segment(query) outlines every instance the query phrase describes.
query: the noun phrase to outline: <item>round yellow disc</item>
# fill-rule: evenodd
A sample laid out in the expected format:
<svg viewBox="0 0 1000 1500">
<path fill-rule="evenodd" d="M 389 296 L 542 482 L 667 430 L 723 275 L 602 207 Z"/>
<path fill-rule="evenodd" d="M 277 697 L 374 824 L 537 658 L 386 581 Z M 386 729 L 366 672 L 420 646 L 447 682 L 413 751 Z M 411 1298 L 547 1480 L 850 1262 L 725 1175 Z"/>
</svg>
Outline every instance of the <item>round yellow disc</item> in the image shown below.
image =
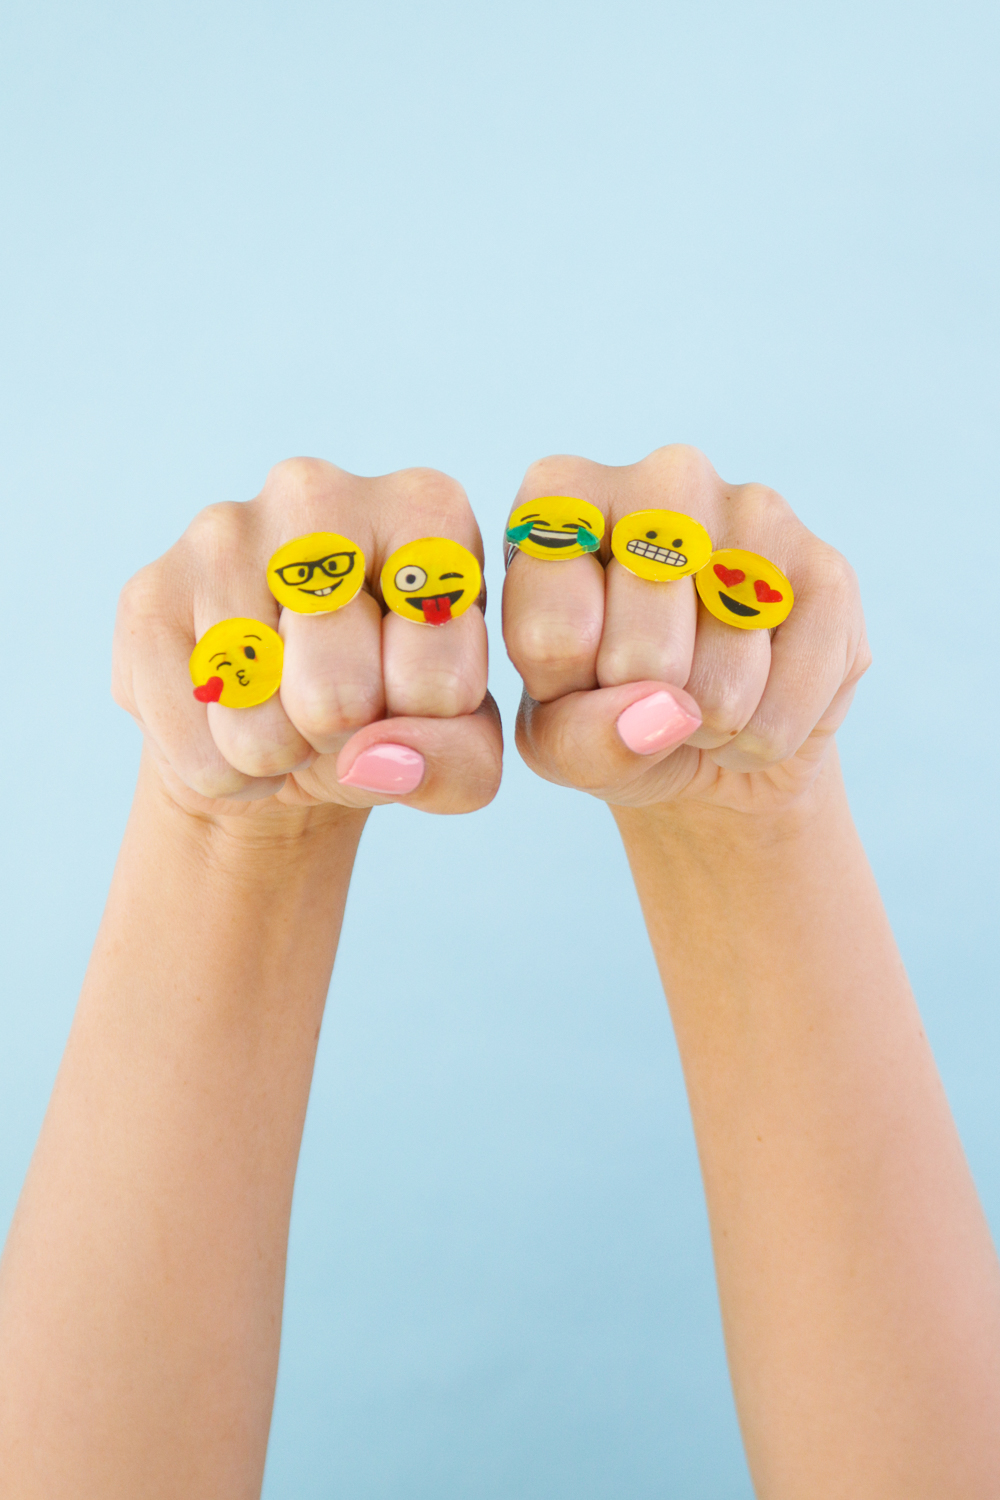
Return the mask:
<svg viewBox="0 0 1000 1500">
<path fill-rule="evenodd" d="M 275 630 L 260 621 L 240 617 L 225 620 L 211 627 L 198 642 L 189 660 L 189 670 L 194 687 L 194 696 L 201 702 L 218 702 L 227 707 L 249 707 L 266 702 L 280 687 L 283 659 L 283 642 Z"/>
<path fill-rule="evenodd" d="M 693 518 L 675 511 L 652 509 L 632 513 L 620 519 L 613 529 L 611 543 L 613 555 L 627 569 L 641 578 L 658 583 L 672 580 L 699 571 L 711 557 L 712 543 L 707 530 Z"/>
<path fill-rule="evenodd" d="M 745 630 L 774 628 L 785 620 L 793 607 L 794 595 L 789 581 L 777 567 L 762 556 L 740 549 L 725 549 L 713 553 L 708 563 L 696 576 L 696 585 L 700 598 L 711 614 L 724 623 Z"/>
<path fill-rule="evenodd" d="M 293 540 L 283 545 L 271 558 L 267 567 L 267 580 L 271 592 L 283 607 L 302 614 L 329 612 L 342 608 L 356 596 L 365 579 L 365 556 L 358 545 L 342 535 L 328 532 L 317 532 Z"/>
<path fill-rule="evenodd" d="M 443 625 L 463 614 L 478 598 L 483 583 L 479 561 L 464 547 L 452 539 L 431 537 L 416 540 L 396 549 L 383 566 L 380 579 L 382 594 L 387 606 L 399 616 L 420 623 Z"/>
<path fill-rule="evenodd" d="M 597 551 L 605 530 L 604 516 L 596 506 L 578 498 L 563 496 L 549 496 L 523 502 L 512 512 L 506 533 L 506 541 L 528 555 L 541 560 L 566 560 Z"/>
</svg>

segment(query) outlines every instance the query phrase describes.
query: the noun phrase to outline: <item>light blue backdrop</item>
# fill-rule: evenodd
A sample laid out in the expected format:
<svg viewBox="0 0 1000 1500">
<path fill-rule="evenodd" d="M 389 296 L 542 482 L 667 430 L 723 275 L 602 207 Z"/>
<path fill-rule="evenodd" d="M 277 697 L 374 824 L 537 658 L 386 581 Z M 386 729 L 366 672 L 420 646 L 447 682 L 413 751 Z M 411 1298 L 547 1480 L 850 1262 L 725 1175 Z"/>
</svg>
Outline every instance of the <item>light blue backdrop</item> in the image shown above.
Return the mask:
<svg viewBox="0 0 1000 1500">
<path fill-rule="evenodd" d="M 876 659 L 842 739 L 853 796 L 988 1209 L 1000 1228 L 997 972 L 996 637 L 1000 580 L 997 492 L 997 16 L 987 3 L 552 3 L 53 3 L 8 0 L 0 15 L 0 465 L 5 567 L 0 1115 L 0 1221 L 12 1210 L 56 1067 L 128 807 L 138 736 L 108 697 L 110 631 L 118 588 L 211 500 L 250 497 L 279 457 L 318 453 L 364 474 L 429 463 L 462 478 L 488 538 L 496 691 L 510 732 L 518 691 L 498 638 L 499 529 L 524 467 L 536 455 L 571 450 L 619 464 L 675 438 L 701 445 L 727 478 L 768 480 L 860 568 Z M 295 1206 L 281 1371 L 265 1494 L 268 1500 L 645 1500 L 749 1496 L 725 1370 L 698 1176 L 673 1042 L 625 868 L 604 808 L 530 779 L 512 747 L 498 802 L 473 818 L 437 822 L 401 809 L 377 813 L 364 840 L 322 1043 Z"/>
</svg>

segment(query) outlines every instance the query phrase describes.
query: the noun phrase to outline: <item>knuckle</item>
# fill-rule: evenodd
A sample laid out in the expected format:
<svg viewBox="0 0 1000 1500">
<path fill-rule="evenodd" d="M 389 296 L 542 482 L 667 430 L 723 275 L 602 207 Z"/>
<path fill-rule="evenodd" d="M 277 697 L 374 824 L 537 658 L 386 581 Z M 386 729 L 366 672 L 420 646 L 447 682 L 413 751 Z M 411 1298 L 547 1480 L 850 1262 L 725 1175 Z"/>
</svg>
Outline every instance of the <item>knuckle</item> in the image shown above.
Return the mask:
<svg viewBox="0 0 1000 1500">
<path fill-rule="evenodd" d="M 347 681 L 308 683 L 298 688 L 287 710 L 292 721 L 306 740 L 322 739 L 361 728 L 379 718 L 383 708 L 382 692 L 372 684 Z"/>
<path fill-rule="evenodd" d="M 159 619 L 163 613 L 164 603 L 164 592 L 158 567 L 155 563 L 146 566 L 134 575 L 124 586 L 119 597 L 117 622 L 120 629 L 130 633 L 146 622 Z"/>
<path fill-rule="evenodd" d="M 185 534 L 188 544 L 195 552 L 201 564 L 211 570 L 232 565 L 233 560 L 239 553 L 245 540 L 247 522 L 245 505 L 240 502 L 220 502 L 204 509 L 192 521 Z"/>
<path fill-rule="evenodd" d="M 717 479 L 716 471 L 707 456 L 695 446 L 682 443 L 672 443 L 653 450 L 642 462 L 641 467 L 652 470 L 659 476 L 669 477 L 672 482 L 682 484 L 686 481 L 698 484 L 710 479 Z"/>
<path fill-rule="evenodd" d="M 736 685 L 731 688 L 718 687 L 710 698 L 698 697 L 702 718 L 701 732 L 727 740 L 735 738 L 743 729 L 751 714 Z"/>
<path fill-rule="evenodd" d="M 305 456 L 294 456 L 281 461 L 269 470 L 263 489 L 266 495 L 275 490 L 300 494 L 329 489 L 331 481 L 342 472 L 327 461 Z"/>
<path fill-rule="evenodd" d="M 443 664 L 424 667 L 412 683 L 397 684 L 393 697 L 409 713 L 420 711 L 430 716 L 446 718 L 455 717 L 470 712 L 477 707 L 482 695 L 470 681 L 468 675 L 459 668 Z"/>
<path fill-rule="evenodd" d="M 469 501 L 463 486 L 454 478 L 440 471 L 429 468 L 412 468 L 398 473 L 395 477 L 401 500 L 420 511 L 449 515 L 464 515 L 470 512 Z"/>
<path fill-rule="evenodd" d="M 536 611 L 521 618 L 511 630 L 507 649 L 518 670 L 536 673 L 579 669 L 592 664 L 600 643 L 601 627 L 599 622 L 546 612 Z"/>
</svg>

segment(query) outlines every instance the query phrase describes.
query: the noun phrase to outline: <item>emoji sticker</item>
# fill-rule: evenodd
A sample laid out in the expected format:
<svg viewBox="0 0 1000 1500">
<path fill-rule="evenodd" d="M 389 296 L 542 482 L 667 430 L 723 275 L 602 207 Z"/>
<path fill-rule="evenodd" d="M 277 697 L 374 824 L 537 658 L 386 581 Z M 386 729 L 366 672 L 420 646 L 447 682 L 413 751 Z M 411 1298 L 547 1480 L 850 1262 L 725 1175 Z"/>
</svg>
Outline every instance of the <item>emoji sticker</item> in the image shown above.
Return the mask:
<svg viewBox="0 0 1000 1500">
<path fill-rule="evenodd" d="M 275 630 L 260 621 L 239 617 L 225 620 L 211 627 L 198 642 L 189 660 L 189 668 L 196 700 L 207 703 L 217 702 L 228 707 L 250 707 L 264 702 L 276 692 L 280 684 L 283 660 L 283 642 Z"/>
<path fill-rule="evenodd" d="M 711 614 L 724 623 L 748 630 L 774 628 L 787 618 L 795 601 L 789 580 L 778 568 L 762 556 L 740 549 L 725 549 L 713 553 L 708 563 L 696 576 L 696 586 L 702 601 Z"/>
<path fill-rule="evenodd" d="M 613 556 L 627 569 L 639 577 L 654 582 L 665 582 L 699 571 L 708 561 L 712 552 L 711 538 L 703 526 L 691 517 L 675 511 L 654 509 L 635 512 L 623 517 L 614 527 L 611 542 Z"/>
<path fill-rule="evenodd" d="M 354 598 L 364 582 L 365 560 L 362 550 L 351 540 L 337 533 L 317 532 L 287 542 L 271 557 L 267 569 L 268 586 L 280 605 L 297 613 L 305 614 L 331 612 L 344 606 Z"/>
<path fill-rule="evenodd" d="M 597 507 L 581 499 L 563 496 L 549 496 L 524 502 L 513 510 L 505 535 L 508 545 L 540 560 L 566 560 L 597 551 L 605 529 L 604 517 Z"/>
<path fill-rule="evenodd" d="M 447 538 L 421 538 L 398 548 L 389 558 L 383 567 L 380 580 L 383 597 L 387 606 L 399 616 L 420 623 L 443 625 L 463 614 L 479 597 L 482 583 L 481 569 L 475 557 L 461 544 Z"/>
</svg>

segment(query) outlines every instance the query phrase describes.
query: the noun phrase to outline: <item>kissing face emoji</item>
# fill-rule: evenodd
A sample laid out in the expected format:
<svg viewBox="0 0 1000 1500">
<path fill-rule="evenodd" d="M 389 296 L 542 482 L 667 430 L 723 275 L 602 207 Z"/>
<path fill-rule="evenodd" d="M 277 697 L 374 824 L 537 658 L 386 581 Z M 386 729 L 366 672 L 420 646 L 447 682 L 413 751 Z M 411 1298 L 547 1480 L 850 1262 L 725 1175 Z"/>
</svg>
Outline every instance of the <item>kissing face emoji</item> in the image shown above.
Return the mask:
<svg viewBox="0 0 1000 1500">
<path fill-rule="evenodd" d="M 562 496 L 550 496 L 524 502 L 513 510 L 506 533 L 506 542 L 538 560 L 565 560 L 596 552 L 605 529 L 604 517 L 597 507 L 581 499 Z"/>
<path fill-rule="evenodd" d="M 670 510 L 644 510 L 625 516 L 614 527 L 611 543 L 613 555 L 627 569 L 641 578 L 656 582 L 664 582 L 697 572 L 708 561 L 712 551 L 712 542 L 706 529 L 691 517 Z"/>
<path fill-rule="evenodd" d="M 188 662 L 195 697 L 202 702 L 218 702 L 227 707 L 250 707 L 264 702 L 274 694 L 280 685 L 283 660 L 283 642 L 277 632 L 263 622 L 241 617 L 225 620 L 211 627 L 198 642 Z"/>
<path fill-rule="evenodd" d="M 354 599 L 364 582 L 365 560 L 362 550 L 348 538 L 335 533 L 319 532 L 298 538 L 283 545 L 270 559 L 267 569 L 268 586 L 280 605 L 297 613 L 306 614 L 335 611 Z"/>
<path fill-rule="evenodd" d="M 790 583 L 783 573 L 765 558 L 741 549 L 725 549 L 712 554 L 709 563 L 696 575 L 696 585 L 701 600 L 712 615 L 723 623 L 747 630 L 774 628 L 785 620 L 792 609 L 794 597 Z"/>
<path fill-rule="evenodd" d="M 422 538 L 397 549 L 385 563 L 379 580 L 386 605 L 396 614 L 419 623 L 443 625 L 463 614 L 479 597 L 482 581 L 481 569 L 475 557 L 459 543 L 445 538 Z"/>
</svg>

